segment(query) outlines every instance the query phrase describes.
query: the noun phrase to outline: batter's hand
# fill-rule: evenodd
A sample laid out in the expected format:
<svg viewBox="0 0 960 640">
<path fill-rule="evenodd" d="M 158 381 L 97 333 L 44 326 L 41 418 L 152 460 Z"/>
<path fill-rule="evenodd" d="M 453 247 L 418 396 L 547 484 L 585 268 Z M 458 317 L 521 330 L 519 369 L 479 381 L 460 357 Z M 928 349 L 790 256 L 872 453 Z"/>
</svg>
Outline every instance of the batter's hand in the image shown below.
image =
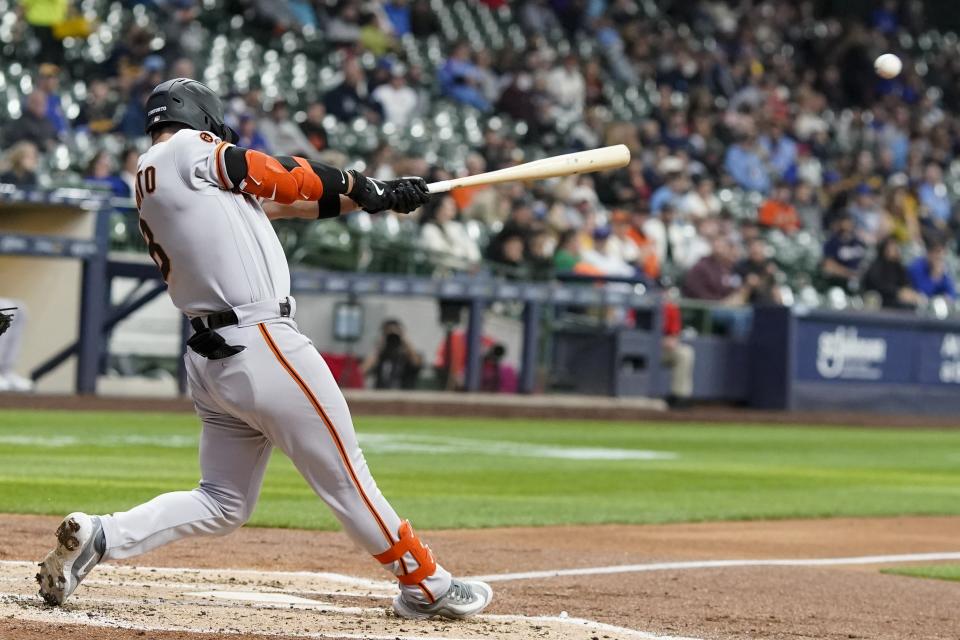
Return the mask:
<svg viewBox="0 0 960 640">
<path fill-rule="evenodd" d="M 387 181 L 381 181 L 369 178 L 358 172 L 350 170 L 353 180 L 353 187 L 347 195 L 357 203 L 361 208 L 369 213 L 375 213 L 388 210 L 392 210 L 402 213 L 408 213 L 418 208 L 429 200 L 430 195 L 425 181 L 418 177 L 408 177 Z"/>
</svg>

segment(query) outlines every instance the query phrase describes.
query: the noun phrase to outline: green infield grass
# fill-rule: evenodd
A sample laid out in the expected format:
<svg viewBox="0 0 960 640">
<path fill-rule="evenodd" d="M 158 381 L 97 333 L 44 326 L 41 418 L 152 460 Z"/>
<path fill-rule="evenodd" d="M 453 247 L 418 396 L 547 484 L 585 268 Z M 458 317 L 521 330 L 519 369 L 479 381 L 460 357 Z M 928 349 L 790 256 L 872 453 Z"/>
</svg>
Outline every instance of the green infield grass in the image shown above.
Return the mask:
<svg viewBox="0 0 960 640">
<path fill-rule="evenodd" d="M 360 417 L 357 427 L 371 468 L 381 488 L 401 514 L 424 528 L 440 528 L 577 523 L 642 523 L 736 519 L 960 513 L 960 432 L 944 431 L 719 426 L 531 420 Z M 193 488 L 200 476 L 197 459 L 198 419 L 188 414 L 93 413 L 50 411 L 0 411 L 0 512 L 63 514 L 77 509 L 95 513 L 123 510 L 167 491 Z M 335 528 L 334 520 L 281 453 L 275 451 L 252 524 L 278 527 Z"/>
<path fill-rule="evenodd" d="M 924 566 L 902 567 L 884 569 L 880 572 L 887 574 L 954 581 L 960 581 L 960 564 L 949 564 L 945 565 L 934 565 Z"/>
</svg>

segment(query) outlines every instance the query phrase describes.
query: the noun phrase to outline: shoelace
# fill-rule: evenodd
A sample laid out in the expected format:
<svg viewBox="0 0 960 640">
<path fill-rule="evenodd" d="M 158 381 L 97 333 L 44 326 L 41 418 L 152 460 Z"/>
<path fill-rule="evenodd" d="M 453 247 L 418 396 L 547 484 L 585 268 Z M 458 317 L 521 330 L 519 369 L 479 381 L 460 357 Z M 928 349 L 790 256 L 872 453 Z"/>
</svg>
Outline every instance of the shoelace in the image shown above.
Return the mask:
<svg viewBox="0 0 960 640">
<path fill-rule="evenodd" d="M 474 596 L 471 589 L 468 585 L 457 581 L 453 581 L 450 590 L 447 595 L 447 598 L 460 602 L 464 602 L 472 600 Z"/>
</svg>

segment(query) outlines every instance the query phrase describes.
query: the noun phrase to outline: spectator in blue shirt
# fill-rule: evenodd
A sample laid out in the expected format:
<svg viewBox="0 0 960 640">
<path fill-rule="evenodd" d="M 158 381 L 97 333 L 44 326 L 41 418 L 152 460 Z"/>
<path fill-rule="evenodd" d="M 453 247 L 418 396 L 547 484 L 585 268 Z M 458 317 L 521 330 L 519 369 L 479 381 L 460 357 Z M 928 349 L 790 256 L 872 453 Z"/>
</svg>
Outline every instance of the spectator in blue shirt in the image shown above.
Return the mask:
<svg viewBox="0 0 960 640">
<path fill-rule="evenodd" d="M 673 171 L 667 175 L 665 182 L 652 193 L 649 204 L 651 211 L 655 216 L 658 215 L 665 205 L 671 205 L 675 207 L 679 204 L 678 202 L 690 189 L 690 182 L 686 175 L 681 171 Z"/>
<path fill-rule="evenodd" d="M 449 58 L 439 71 L 438 77 L 443 93 L 457 101 L 474 107 L 481 111 L 488 112 L 493 108 L 478 86 L 482 79 L 482 71 L 472 62 L 469 44 L 462 42 L 454 46 Z"/>
<path fill-rule="evenodd" d="M 317 17 L 311 2 L 304 0 L 288 0 L 288 7 L 290 14 L 301 27 L 310 27 L 315 29 L 318 26 Z"/>
<path fill-rule="evenodd" d="M 932 242 L 928 247 L 926 256 L 917 257 L 910 265 L 908 269 L 912 284 L 914 289 L 928 297 L 944 296 L 952 300 L 956 298 L 955 284 L 946 269 L 946 248 L 941 242 Z"/>
<path fill-rule="evenodd" d="M 358 59 L 350 58 L 343 64 L 343 79 L 342 83 L 333 88 L 325 95 L 323 100 L 326 111 L 342 122 L 350 122 L 358 118 L 378 123 L 382 116 L 382 107 L 374 101 L 370 100 L 366 75 Z M 264 130 L 268 139 L 270 138 L 269 131 Z"/>
<path fill-rule="evenodd" d="M 69 132 L 70 127 L 68 119 L 65 114 L 59 93 L 60 87 L 59 67 L 52 64 L 46 63 L 40 65 L 37 83 L 38 88 L 46 94 L 47 101 L 46 108 L 46 117 L 53 125 L 59 137 Z"/>
<path fill-rule="evenodd" d="M 407 0 L 391 0 L 383 4 L 383 8 L 391 23 L 394 33 L 398 38 L 411 32 L 411 14 L 409 4 Z"/>
<path fill-rule="evenodd" d="M 85 180 L 87 184 L 97 188 L 108 189 L 115 195 L 122 197 L 127 197 L 131 195 L 128 186 L 115 171 L 112 159 L 106 151 L 102 150 L 95 154 L 88 165 Z"/>
<path fill-rule="evenodd" d="M 921 203 L 927 210 L 932 222 L 939 227 L 944 227 L 951 217 L 952 209 L 947 188 L 943 181 L 943 170 L 938 164 L 931 162 L 926 168 L 923 181 L 917 189 L 918 196 Z"/>
<path fill-rule="evenodd" d="M 870 21 L 874 27 L 880 32 L 886 35 L 890 35 L 895 33 L 899 27 L 899 23 L 897 14 L 898 8 L 896 0 L 885 0 L 881 5 L 874 8 L 870 15 Z"/>
<path fill-rule="evenodd" d="M 745 134 L 737 143 L 728 148 L 724 163 L 726 171 L 740 187 L 752 191 L 757 191 L 764 194 L 768 192 L 771 186 L 771 178 L 766 164 L 761 155 L 761 149 L 754 135 Z"/>
<path fill-rule="evenodd" d="M 769 166 L 775 174 L 776 180 L 783 180 L 791 184 L 796 183 L 797 161 L 798 149 L 797 144 L 793 139 L 785 134 L 781 126 L 777 125 L 771 125 L 769 134 L 762 136 L 759 140 L 760 147 L 764 150 L 764 154 L 769 160 Z"/>
<path fill-rule="evenodd" d="M 248 113 L 244 113 L 239 117 L 238 139 L 236 144 L 241 147 L 269 153 L 271 152 L 269 144 L 265 137 L 258 129 L 256 120 Z"/>
<path fill-rule="evenodd" d="M 853 218 L 859 237 L 872 246 L 878 242 L 884 222 L 885 213 L 877 198 L 875 193 L 868 183 L 860 183 L 852 195 L 852 201 L 848 207 L 848 211 Z"/>
<path fill-rule="evenodd" d="M 824 245 L 823 250 L 823 259 L 821 265 L 821 273 L 828 286 L 838 286 L 850 292 L 853 288 L 853 283 L 858 281 L 862 264 L 867 252 L 866 244 L 856 235 L 854 218 L 847 212 L 843 211 L 835 219 L 832 226 L 832 233 Z"/>
</svg>

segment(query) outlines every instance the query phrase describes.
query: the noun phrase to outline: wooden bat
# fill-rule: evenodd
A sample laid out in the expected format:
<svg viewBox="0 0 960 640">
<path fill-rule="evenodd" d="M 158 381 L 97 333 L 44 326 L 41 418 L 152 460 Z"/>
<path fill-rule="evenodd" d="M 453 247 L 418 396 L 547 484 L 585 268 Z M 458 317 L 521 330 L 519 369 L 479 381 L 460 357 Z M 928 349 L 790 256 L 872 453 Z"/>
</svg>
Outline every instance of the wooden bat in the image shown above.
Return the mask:
<svg viewBox="0 0 960 640">
<path fill-rule="evenodd" d="M 436 182 L 428 184 L 428 188 L 431 193 L 447 192 L 454 188 L 480 185 L 495 184 L 507 182 L 534 180 L 614 169 L 626 166 L 631 158 L 629 149 L 623 144 L 561 155 L 530 162 L 494 171 Z"/>
</svg>

